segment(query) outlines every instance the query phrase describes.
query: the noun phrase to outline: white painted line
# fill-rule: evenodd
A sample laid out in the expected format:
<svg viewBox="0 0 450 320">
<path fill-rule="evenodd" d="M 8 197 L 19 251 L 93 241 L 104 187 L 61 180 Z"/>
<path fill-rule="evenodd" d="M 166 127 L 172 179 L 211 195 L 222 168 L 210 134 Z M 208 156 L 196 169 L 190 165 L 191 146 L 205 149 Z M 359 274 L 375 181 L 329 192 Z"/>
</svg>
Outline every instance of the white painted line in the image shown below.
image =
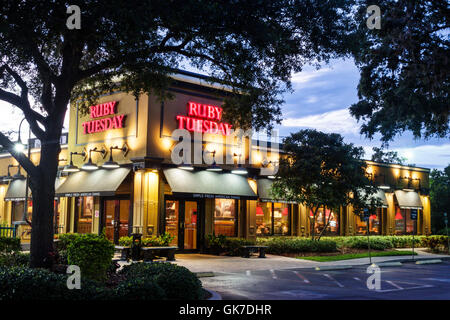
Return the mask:
<svg viewBox="0 0 450 320">
<path fill-rule="evenodd" d="M 251 276 L 251 271 L 249 270 L 247 270 L 246 273 L 247 276 Z"/>
<path fill-rule="evenodd" d="M 424 278 L 419 280 L 434 281 L 449 282 L 450 282 L 450 279 L 434 278 Z"/>
<path fill-rule="evenodd" d="M 357 277 L 352 278 L 357 281 L 361 281 L 361 279 Z"/>
<path fill-rule="evenodd" d="M 272 273 L 272 278 L 274 279 L 278 279 L 278 278 L 275 273 L 273 269 L 270 269 L 271 275 Z"/>
<path fill-rule="evenodd" d="M 306 283 L 310 283 L 310 281 L 305 277 L 296 271 L 293 271 L 294 273 L 295 274 Z"/>
<path fill-rule="evenodd" d="M 333 281 L 340 287 L 342 288 L 345 286 L 343 285 L 328 274 L 323 274 L 324 276 Z"/>
<path fill-rule="evenodd" d="M 386 280 L 386 282 L 400 290 L 402 290 L 404 289 L 400 286 L 391 281 Z"/>
<path fill-rule="evenodd" d="M 418 289 L 428 288 L 435 287 L 432 285 L 419 285 L 421 286 L 407 287 L 409 288 L 395 289 L 390 289 L 380 290 L 376 290 L 376 292 L 382 293 L 389 292 L 393 292 L 405 290 Z"/>
<path fill-rule="evenodd" d="M 440 259 L 433 259 L 429 260 L 420 260 L 416 261 L 417 266 L 418 265 L 429 264 L 435 264 L 442 263 L 442 260 Z"/>
</svg>

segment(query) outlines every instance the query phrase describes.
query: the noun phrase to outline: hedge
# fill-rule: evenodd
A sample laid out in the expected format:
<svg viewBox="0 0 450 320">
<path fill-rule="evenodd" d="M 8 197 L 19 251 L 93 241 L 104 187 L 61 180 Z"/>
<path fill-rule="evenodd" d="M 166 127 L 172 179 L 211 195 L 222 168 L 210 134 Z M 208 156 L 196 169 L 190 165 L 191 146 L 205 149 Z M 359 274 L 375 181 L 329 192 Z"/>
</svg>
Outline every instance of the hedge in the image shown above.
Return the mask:
<svg viewBox="0 0 450 320">
<path fill-rule="evenodd" d="M 267 251 L 268 253 L 277 254 L 291 253 L 312 252 L 333 252 L 337 251 L 337 245 L 335 241 L 327 240 L 323 240 L 317 241 L 305 238 L 301 238 L 299 237 L 295 238 L 273 237 L 268 238 L 258 238 L 256 243 L 268 246 Z"/>
<path fill-rule="evenodd" d="M 169 246 L 172 241 L 175 237 L 168 233 L 164 233 L 163 235 L 157 236 L 142 238 L 142 246 L 146 247 L 165 246 Z M 132 242 L 132 237 L 130 236 L 124 236 L 119 238 L 119 245 L 122 246 L 131 246 Z"/>
<path fill-rule="evenodd" d="M 4 237 L 0 237 L 0 253 L 9 253 L 15 251 L 20 251 L 21 249 L 20 242 L 20 238 Z"/>
</svg>

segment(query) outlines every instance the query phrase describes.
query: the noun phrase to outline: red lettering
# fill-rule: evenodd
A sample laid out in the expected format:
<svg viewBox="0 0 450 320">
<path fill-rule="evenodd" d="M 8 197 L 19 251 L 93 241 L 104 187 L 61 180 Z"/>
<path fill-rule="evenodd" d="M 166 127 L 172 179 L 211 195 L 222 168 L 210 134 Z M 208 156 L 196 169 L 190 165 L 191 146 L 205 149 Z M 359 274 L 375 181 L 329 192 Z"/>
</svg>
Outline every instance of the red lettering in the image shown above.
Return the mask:
<svg viewBox="0 0 450 320">
<path fill-rule="evenodd" d="M 185 116 L 177 115 L 176 119 L 177 119 L 179 123 L 178 128 L 179 129 L 184 129 L 184 122 L 186 119 L 186 117 Z"/>
<path fill-rule="evenodd" d="M 188 115 L 193 116 L 197 116 L 197 104 L 193 102 L 190 102 L 188 103 L 189 107 Z"/>
<path fill-rule="evenodd" d="M 202 132 L 206 133 L 207 132 L 210 130 L 210 121 L 208 120 L 204 120 L 203 123 L 203 127 Z"/>
<path fill-rule="evenodd" d="M 207 109 L 208 109 L 208 113 L 207 118 L 211 119 L 215 119 L 215 108 L 213 106 L 209 106 L 208 104 Z"/>
<path fill-rule="evenodd" d="M 120 115 L 116 116 L 118 124 L 118 128 L 123 128 L 123 120 L 125 116 L 126 115 Z"/>
<path fill-rule="evenodd" d="M 222 117 L 222 113 L 223 109 L 219 107 L 214 107 L 217 115 L 216 119 L 219 121 L 220 121 Z"/>
<path fill-rule="evenodd" d="M 217 122 L 210 121 L 210 130 L 209 132 L 213 134 L 217 134 L 218 132 L 218 126 Z"/>
</svg>

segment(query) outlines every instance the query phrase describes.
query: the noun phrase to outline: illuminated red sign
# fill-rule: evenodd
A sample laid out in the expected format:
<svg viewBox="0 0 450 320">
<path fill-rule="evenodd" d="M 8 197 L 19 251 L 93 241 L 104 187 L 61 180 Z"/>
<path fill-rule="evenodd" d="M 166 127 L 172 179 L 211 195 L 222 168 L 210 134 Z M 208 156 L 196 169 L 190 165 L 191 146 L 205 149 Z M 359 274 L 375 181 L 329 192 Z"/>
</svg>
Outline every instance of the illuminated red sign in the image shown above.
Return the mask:
<svg viewBox="0 0 450 320">
<path fill-rule="evenodd" d="M 191 132 L 195 132 L 216 134 L 227 135 L 231 134 L 232 125 L 226 123 L 220 122 L 222 118 L 222 113 L 223 109 L 221 107 L 210 105 L 193 102 L 188 102 L 187 106 L 188 112 L 188 116 L 178 115 L 176 118 L 178 122 L 178 129 L 185 129 Z"/>
<path fill-rule="evenodd" d="M 113 101 L 105 103 L 96 105 L 90 107 L 90 118 L 95 120 L 93 120 L 82 123 L 83 130 L 83 134 L 88 134 L 101 132 L 110 130 L 115 129 L 124 128 L 124 123 L 125 115 L 123 114 L 116 115 L 117 112 L 116 109 L 118 101 Z"/>
</svg>

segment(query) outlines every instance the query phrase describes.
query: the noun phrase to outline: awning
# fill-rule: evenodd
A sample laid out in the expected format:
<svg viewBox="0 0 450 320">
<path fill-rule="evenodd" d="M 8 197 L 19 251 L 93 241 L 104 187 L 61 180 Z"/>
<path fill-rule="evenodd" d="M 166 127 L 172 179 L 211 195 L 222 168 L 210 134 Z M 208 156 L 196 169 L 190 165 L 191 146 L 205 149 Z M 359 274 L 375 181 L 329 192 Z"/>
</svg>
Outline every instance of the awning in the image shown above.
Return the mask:
<svg viewBox="0 0 450 320">
<path fill-rule="evenodd" d="M 256 199 L 257 196 L 250 186 L 246 178 L 235 174 L 227 173 L 219 173 L 207 171 L 194 171 L 194 172 L 176 168 L 171 168 L 169 169 L 164 169 L 164 174 L 174 194 L 189 194 L 189 196 L 201 198 L 233 198 L 238 199 L 242 197 Z"/>
<path fill-rule="evenodd" d="M 257 187 L 258 195 L 259 199 L 263 202 L 270 202 L 289 203 L 295 203 L 297 202 L 288 201 L 281 199 L 274 199 L 271 195 L 271 190 L 273 182 L 273 180 L 272 180 L 264 178 L 262 179 L 258 179 L 257 182 Z"/>
<path fill-rule="evenodd" d="M 15 180 L 12 180 L 9 185 L 4 199 L 6 201 L 25 201 L 26 185 L 26 179 L 19 179 Z M 31 192 L 29 188 L 28 191 L 28 195 L 31 200 Z"/>
<path fill-rule="evenodd" d="M 423 209 L 423 206 L 420 197 L 418 193 L 414 191 L 395 190 L 394 192 L 399 206 L 402 209 Z"/>
<path fill-rule="evenodd" d="M 63 197 L 92 196 L 114 196 L 116 191 L 132 169 L 127 168 L 118 168 L 109 170 L 105 169 L 100 169 L 93 171 L 80 171 L 72 174 L 56 189 L 56 196 Z"/>
<path fill-rule="evenodd" d="M 381 203 L 382 204 L 377 207 L 382 208 L 388 208 L 388 202 L 384 191 L 380 189 L 378 189 L 376 193 L 374 193 L 369 197 L 368 201 L 368 205 L 370 205 L 371 199 L 376 199 L 380 201 Z M 361 193 L 364 195 L 365 193 L 362 189 Z"/>
</svg>

